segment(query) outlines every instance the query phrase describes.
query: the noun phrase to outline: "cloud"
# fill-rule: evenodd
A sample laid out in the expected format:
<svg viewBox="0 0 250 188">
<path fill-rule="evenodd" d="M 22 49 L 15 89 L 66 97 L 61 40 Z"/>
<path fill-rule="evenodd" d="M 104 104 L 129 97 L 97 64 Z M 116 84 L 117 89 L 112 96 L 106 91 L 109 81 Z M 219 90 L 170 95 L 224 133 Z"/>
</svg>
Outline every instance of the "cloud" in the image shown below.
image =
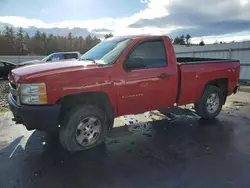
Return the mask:
<svg viewBox="0 0 250 188">
<path fill-rule="evenodd" d="M 48 35 L 50 34 L 62 36 L 67 36 L 69 33 L 70 32 L 75 36 L 80 36 L 85 37 L 89 35 L 94 36 L 101 38 L 105 35 L 102 33 L 96 33 L 92 31 L 90 31 L 86 28 L 71 28 L 73 29 L 65 28 L 59 28 L 55 27 L 51 28 L 42 28 L 32 27 L 34 26 L 26 28 L 25 27 L 25 31 L 31 36 L 35 35 L 36 31 L 39 30 L 39 31 Z M 11 26 L 13 27 L 14 26 L 10 24 L 2 23 L 0 21 L 0 31 L 4 29 L 6 25 Z M 17 32 L 18 32 L 19 27 L 14 27 L 14 31 Z"/>
<path fill-rule="evenodd" d="M 146 4 L 150 2 L 147 0 L 141 0 L 139 1 L 143 4 Z"/>
<path fill-rule="evenodd" d="M 241 20 L 229 20 L 231 21 L 226 21 L 216 22 L 204 24 L 200 27 L 189 28 L 185 29 L 178 29 L 169 34 L 170 37 L 181 36 L 179 35 L 185 34 L 183 35 L 189 34 L 194 37 L 211 36 L 217 35 L 221 35 L 233 33 L 236 33 L 244 31 L 250 31 L 250 19 L 249 21 Z"/>
<path fill-rule="evenodd" d="M 243 31 L 250 30 L 250 0 L 219 0 L 221 1 L 213 0 L 208 1 L 192 0 L 187 1 L 181 0 L 171 0 L 164 7 L 169 14 L 159 18 L 149 19 L 141 19 L 134 23 L 128 26 L 131 28 L 156 27 L 161 28 L 165 28 L 170 26 L 181 27 L 181 29 L 176 29 L 171 35 L 178 35 L 182 34 L 189 33 L 193 36 L 197 36 L 218 35 L 223 34 Z"/>
<path fill-rule="evenodd" d="M 144 0 L 141 2 L 147 4 L 147 8 L 133 15 L 127 17 L 117 18 L 104 18 L 92 20 L 67 20 L 55 23 L 45 23 L 44 21 L 36 19 L 29 19 L 24 17 L 12 16 L 4 16 L 0 17 L 0 22 L 7 23 L 11 24 L 16 27 L 22 27 L 26 28 L 30 27 L 45 28 L 51 28 L 55 27 L 60 28 L 69 28 L 71 29 L 75 27 L 83 28 L 87 28 L 90 30 L 94 30 L 97 28 L 104 28 L 107 30 L 113 30 L 116 35 L 138 34 L 138 29 L 132 29 L 128 27 L 128 26 L 141 19 L 151 19 L 160 18 L 168 14 L 168 13 L 164 7 L 167 3 L 167 1 L 157 0 Z M 156 31 L 159 29 L 156 27 L 144 27 L 140 31 L 146 32 L 146 28 L 151 28 L 147 31 L 152 32 Z M 169 28 L 160 29 L 166 31 L 170 31 L 174 28 Z M 45 11 L 43 8 L 41 11 Z M 149 34 L 151 33 L 146 33 Z"/>
<path fill-rule="evenodd" d="M 48 24 L 40 20 L 36 19 L 30 19 L 22 17 L 12 16 L 3 16 L 1 17 L 0 18 L 0 22 L 5 23 L 7 23 L 13 25 L 15 27 L 21 27 L 26 28 L 34 26 L 38 28 L 51 28 L 55 26 L 52 24 Z"/>
<path fill-rule="evenodd" d="M 66 31 L 66 29 L 71 30 L 74 28 L 82 29 L 84 33 L 94 34 L 100 36 L 108 32 L 112 32 L 116 36 L 124 35 L 145 34 L 161 34 L 173 36 L 190 33 L 192 37 L 223 35 L 230 33 L 237 33 L 250 30 L 250 0 L 212 0 L 208 1 L 194 0 L 140 0 L 140 2 L 146 5 L 146 8 L 130 16 L 118 18 L 109 17 L 91 20 L 68 20 L 52 23 L 47 23 L 41 20 L 24 18 L 25 17 L 6 16 L 0 17 L 0 22 L 8 23 L 18 27 L 30 28 L 34 27 L 39 28 L 44 28 L 48 30 L 52 30 L 56 28 L 58 32 L 62 29 Z M 47 11 L 45 8 L 40 11 Z"/>
<path fill-rule="evenodd" d="M 220 42 L 220 41 L 224 42 L 241 41 L 245 41 L 250 40 L 250 32 L 238 32 L 236 33 L 230 34 L 218 35 L 220 36 L 216 35 L 203 37 L 195 37 L 191 39 L 192 43 L 199 43 L 202 39 L 205 43 L 206 44 L 210 44 L 216 42 L 214 41 Z"/>
<path fill-rule="evenodd" d="M 91 31 L 96 32 L 107 32 L 105 33 L 110 32 L 114 32 L 114 30 L 103 28 L 97 28 L 99 29 L 94 29 Z"/>
</svg>

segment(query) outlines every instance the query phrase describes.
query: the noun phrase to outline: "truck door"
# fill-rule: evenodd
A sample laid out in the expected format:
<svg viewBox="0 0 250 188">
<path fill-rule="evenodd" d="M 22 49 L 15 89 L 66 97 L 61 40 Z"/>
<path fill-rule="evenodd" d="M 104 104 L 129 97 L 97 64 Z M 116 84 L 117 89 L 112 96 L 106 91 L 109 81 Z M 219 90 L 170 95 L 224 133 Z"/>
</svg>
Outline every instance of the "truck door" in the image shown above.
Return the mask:
<svg viewBox="0 0 250 188">
<path fill-rule="evenodd" d="M 177 80 L 176 63 L 174 70 L 169 64 L 167 58 L 167 52 L 162 38 L 157 38 L 155 39 L 150 39 L 144 40 L 136 44 L 128 54 L 127 53 L 126 59 L 123 63 L 123 71 L 120 75 L 120 79 L 124 82 L 118 85 L 117 84 L 118 100 L 118 110 L 120 115 L 129 114 L 139 113 L 152 110 L 168 107 L 173 105 L 175 101 L 177 93 Z"/>
</svg>

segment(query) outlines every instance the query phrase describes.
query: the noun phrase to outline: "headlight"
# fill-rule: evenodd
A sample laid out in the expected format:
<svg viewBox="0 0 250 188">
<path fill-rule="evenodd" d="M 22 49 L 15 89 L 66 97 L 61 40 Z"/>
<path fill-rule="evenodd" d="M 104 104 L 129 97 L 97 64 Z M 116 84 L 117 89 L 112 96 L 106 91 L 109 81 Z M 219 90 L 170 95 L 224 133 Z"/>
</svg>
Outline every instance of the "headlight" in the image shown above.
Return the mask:
<svg viewBox="0 0 250 188">
<path fill-rule="evenodd" d="M 20 84 L 20 95 L 21 103 L 26 104 L 35 104 L 33 105 L 42 104 L 47 104 L 47 96 L 46 87 L 45 83 L 37 83 L 33 84 Z"/>
</svg>

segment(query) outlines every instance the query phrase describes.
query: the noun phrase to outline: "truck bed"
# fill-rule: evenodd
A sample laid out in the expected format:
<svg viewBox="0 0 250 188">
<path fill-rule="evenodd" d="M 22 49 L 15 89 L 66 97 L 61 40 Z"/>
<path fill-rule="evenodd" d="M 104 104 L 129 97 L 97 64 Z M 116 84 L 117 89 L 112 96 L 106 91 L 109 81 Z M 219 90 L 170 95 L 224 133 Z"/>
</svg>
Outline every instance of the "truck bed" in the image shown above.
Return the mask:
<svg viewBox="0 0 250 188">
<path fill-rule="evenodd" d="M 235 86 L 238 82 L 238 78 L 240 70 L 240 64 L 238 60 L 222 59 L 200 58 L 185 57 L 176 58 L 178 63 L 179 80 L 179 84 L 177 100 L 178 105 L 188 104 L 198 102 L 200 98 L 207 83 L 218 80 L 225 80 L 228 84 L 228 95 L 232 94 Z"/>
</svg>

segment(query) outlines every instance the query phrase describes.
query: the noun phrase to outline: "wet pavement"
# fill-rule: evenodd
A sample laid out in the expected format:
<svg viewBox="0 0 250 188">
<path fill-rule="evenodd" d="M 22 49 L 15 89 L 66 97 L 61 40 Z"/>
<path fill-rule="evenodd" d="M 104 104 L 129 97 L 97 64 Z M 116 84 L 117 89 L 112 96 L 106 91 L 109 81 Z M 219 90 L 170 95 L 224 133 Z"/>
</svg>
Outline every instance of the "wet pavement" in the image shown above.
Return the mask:
<svg viewBox="0 0 250 188">
<path fill-rule="evenodd" d="M 177 188 L 221 188 L 225 187 L 250 188 L 250 93 L 239 92 L 236 96 L 230 97 L 221 114 L 214 121 L 205 121 L 196 116 L 190 106 L 180 108 L 176 107 L 158 112 L 152 112 L 134 116 L 127 116 L 116 119 L 115 128 L 110 133 L 106 142 L 98 147 L 87 151 L 70 154 L 61 148 L 56 136 L 37 131 L 28 131 L 21 125 L 12 124 L 10 112 L 4 113 L 0 118 L 0 188 L 65 188 L 94 187 L 109 188 L 115 187 L 124 188 L 151 188 L 160 187 Z"/>
</svg>

